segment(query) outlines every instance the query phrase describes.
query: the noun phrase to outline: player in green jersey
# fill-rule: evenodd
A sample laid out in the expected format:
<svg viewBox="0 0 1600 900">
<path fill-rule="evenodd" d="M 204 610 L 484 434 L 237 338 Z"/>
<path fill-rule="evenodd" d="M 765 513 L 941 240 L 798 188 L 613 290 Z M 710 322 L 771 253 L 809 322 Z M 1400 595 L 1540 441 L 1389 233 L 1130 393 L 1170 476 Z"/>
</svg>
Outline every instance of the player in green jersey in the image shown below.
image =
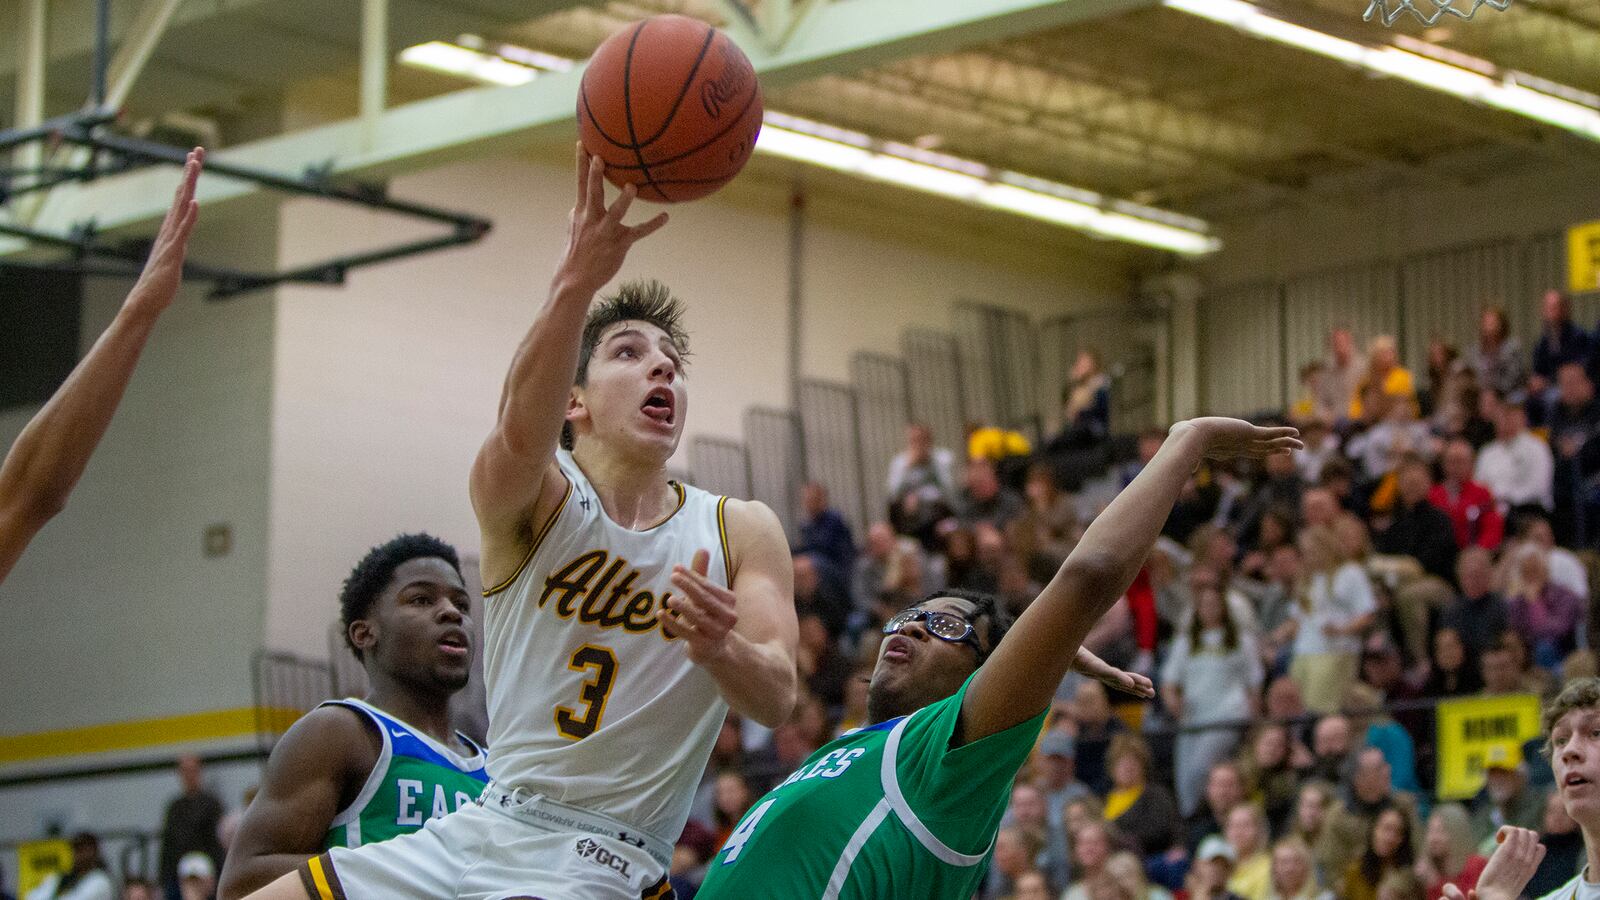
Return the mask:
<svg viewBox="0 0 1600 900">
<path fill-rule="evenodd" d="M 452 695 L 467 685 L 472 654 L 468 596 L 455 549 L 427 534 L 403 535 L 372 549 L 354 569 L 341 591 L 341 616 L 348 644 L 362 662 L 371 686 L 365 699 L 325 703 L 297 721 L 273 749 L 261 790 L 244 817 L 224 866 L 220 895 L 225 900 L 241 897 L 302 865 L 329 847 L 373 843 L 420 829 L 425 822 L 476 800 L 487 779 L 482 748 L 450 728 Z"/>
<path fill-rule="evenodd" d="M 1142 565 L 1185 482 L 1204 458 L 1259 457 L 1300 447 L 1294 428 L 1259 428 L 1239 419 L 1203 418 L 1175 425 L 1157 456 L 1093 523 L 1055 577 L 1010 629 L 991 597 L 944 591 L 890 619 L 870 684 L 867 725 L 824 746 L 745 815 L 711 863 L 697 900 L 772 898 L 963 900 L 975 894 L 1016 774 L 1032 749 L 1057 686 L 1070 668 L 1149 697 L 1150 681 L 1112 668 L 1078 646 L 1093 624 L 1120 598 Z"/>
</svg>

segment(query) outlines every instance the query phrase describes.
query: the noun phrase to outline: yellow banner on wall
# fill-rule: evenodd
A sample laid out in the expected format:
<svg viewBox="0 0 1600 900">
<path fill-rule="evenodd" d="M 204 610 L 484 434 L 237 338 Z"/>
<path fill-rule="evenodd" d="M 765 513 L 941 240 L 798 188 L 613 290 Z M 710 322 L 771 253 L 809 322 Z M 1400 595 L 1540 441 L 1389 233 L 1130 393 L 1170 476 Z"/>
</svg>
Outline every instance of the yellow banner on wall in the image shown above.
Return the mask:
<svg viewBox="0 0 1600 900">
<path fill-rule="evenodd" d="M 1540 701 L 1535 694 L 1519 694 L 1499 696 L 1442 700 L 1437 708 L 1438 795 L 1440 799 L 1453 800 L 1472 797 L 1483 787 L 1485 770 L 1490 764 L 1514 766 L 1522 762 L 1522 744 L 1540 735 Z"/>
<path fill-rule="evenodd" d="M 1568 230 L 1568 259 L 1569 291 L 1577 293 L 1600 290 L 1600 221 L 1572 225 Z"/>
<path fill-rule="evenodd" d="M 44 879 L 53 873 L 69 871 L 72 864 L 72 852 L 70 844 L 66 840 L 53 839 L 22 843 L 18 845 L 17 854 L 18 887 L 17 896 L 24 897 L 42 883 Z"/>
</svg>

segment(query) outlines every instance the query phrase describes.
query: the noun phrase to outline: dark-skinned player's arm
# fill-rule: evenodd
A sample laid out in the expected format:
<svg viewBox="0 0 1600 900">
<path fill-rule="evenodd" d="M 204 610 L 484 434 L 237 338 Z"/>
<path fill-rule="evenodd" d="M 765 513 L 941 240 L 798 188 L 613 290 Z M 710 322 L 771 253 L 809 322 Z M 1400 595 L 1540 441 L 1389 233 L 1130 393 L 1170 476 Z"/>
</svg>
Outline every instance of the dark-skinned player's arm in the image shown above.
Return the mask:
<svg viewBox="0 0 1600 900">
<path fill-rule="evenodd" d="M 631 245 L 658 230 L 668 219 L 665 212 L 636 227 L 622 224 L 636 192 L 630 185 L 608 209 L 602 163 L 578 146 L 577 201 L 571 215 L 569 238 L 548 296 L 516 352 L 503 387 L 496 424 L 479 451 L 471 471 L 470 494 L 484 540 L 485 585 L 492 585 L 511 573 L 523 554 L 528 523 L 543 493 L 555 494 L 565 483 L 554 460 L 577 367 L 583 326 L 594 295 L 618 273 Z M 491 558 L 506 571 L 490 570 Z M 545 485 L 557 486 L 546 493 Z"/>
<path fill-rule="evenodd" d="M 379 757 L 381 743 L 372 726 L 358 719 L 354 711 L 338 707 L 323 707 L 306 714 L 288 730 L 273 749 L 259 792 L 247 809 L 227 855 L 219 883 L 219 900 L 235 900 L 293 873 L 300 864 L 322 852 L 327 834 L 344 801 L 355 796 Z"/>
<path fill-rule="evenodd" d="M 706 576 L 709 554 L 697 551 L 691 567 L 676 566 L 670 579 L 678 592 L 658 614 L 666 634 L 683 638 L 691 660 L 708 671 L 733 711 L 773 728 L 788 719 L 797 700 L 798 680 L 795 662 L 798 630 L 793 594 L 793 564 L 786 538 L 777 516 L 763 503 L 728 499 L 725 512 L 732 590 L 713 584 Z"/>
<path fill-rule="evenodd" d="M 969 743 L 1029 720 L 1047 708 L 1063 676 L 1077 664 L 1079 645 L 1094 623 L 1122 596 L 1145 561 L 1185 482 L 1204 458 L 1261 457 L 1300 448 L 1295 428 L 1262 428 L 1237 419 L 1201 418 L 1175 424 L 1158 454 L 1092 523 L 1051 582 L 1019 618 L 969 685 L 962 708 L 961 739 Z"/>
<path fill-rule="evenodd" d="M 161 313 L 171 305 L 180 286 L 187 243 L 199 212 L 193 196 L 204 158 L 204 149 L 196 148 L 188 156 L 180 183 L 142 273 L 114 320 L 43 408 L 21 432 L 0 467 L 0 582 L 5 579 L 33 537 L 62 509 L 114 415 L 148 339 Z"/>
</svg>

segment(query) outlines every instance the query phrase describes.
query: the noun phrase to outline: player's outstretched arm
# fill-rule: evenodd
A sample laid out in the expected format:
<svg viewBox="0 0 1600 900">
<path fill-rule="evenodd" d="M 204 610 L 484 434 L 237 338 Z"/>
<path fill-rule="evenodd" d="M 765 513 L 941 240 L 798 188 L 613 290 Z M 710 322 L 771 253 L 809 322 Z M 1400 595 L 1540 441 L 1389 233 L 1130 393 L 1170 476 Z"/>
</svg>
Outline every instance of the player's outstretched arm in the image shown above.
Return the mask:
<svg viewBox="0 0 1600 900">
<path fill-rule="evenodd" d="M 326 836 L 346 794 L 346 785 L 361 786 L 377 759 L 379 739 L 354 711 L 335 706 L 313 710 L 294 724 L 273 749 L 258 795 L 247 809 L 227 856 L 219 884 L 219 900 L 235 900 L 286 877 L 270 892 L 273 897 L 300 897 L 305 895 L 294 872 L 301 863 L 323 851 Z"/>
<path fill-rule="evenodd" d="M 35 534 L 62 509 L 114 415 L 149 336 L 160 314 L 172 303 L 180 284 L 187 243 L 199 212 L 193 196 L 205 153 L 198 147 L 188 155 L 180 184 L 140 277 L 115 319 L 44 407 L 22 431 L 0 467 L 0 578 L 2 582 Z"/>
<path fill-rule="evenodd" d="M 798 630 L 793 595 L 793 564 L 782 528 L 775 514 L 763 503 L 728 499 L 725 514 L 732 573 L 731 590 L 712 583 L 706 576 L 709 555 L 704 551 L 697 552 L 691 567 L 676 566 L 670 580 L 679 591 L 658 614 L 666 634 L 684 639 L 690 659 L 710 672 L 730 706 L 740 714 L 771 728 L 786 721 L 796 704 L 798 678 L 795 664 Z"/>
<path fill-rule="evenodd" d="M 1213 417 L 1175 424 L 1158 454 L 1093 522 L 1054 578 L 1016 622 L 968 687 L 962 710 L 962 738 L 969 743 L 1031 719 L 1047 707 L 1066 671 L 1078 665 L 1079 645 L 1094 623 L 1123 595 L 1147 557 L 1186 480 L 1204 458 L 1259 457 L 1300 448 L 1295 428 L 1261 428 L 1241 420 Z"/>
<path fill-rule="evenodd" d="M 1512 826 L 1502 826 L 1497 835 L 1498 845 L 1480 876 L 1475 888 L 1464 893 L 1453 884 L 1446 884 L 1443 889 L 1446 900 L 1520 900 L 1548 850 L 1540 841 L 1538 833 L 1531 830 Z"/>
<path fill-rule="evenodd" d="M 553 464 L 576 371 L 585 316 L 595 294 L 618 273 L 631 246 L 666 224 L 665 212 L 636 227 L 622 222 L 635 196 L 635 187 L 628 185 L 614 203 L 606 207 L 603 164 L 578 146 L 578 196 L 571 217 L 569 237 L 546 300 L 517 349 L 503 387 L 496 424 L 480 450 L 471 472 L 470 493 L 487 544 L 519 536 L 547 480 L 561 478 Z"/>
</svg>

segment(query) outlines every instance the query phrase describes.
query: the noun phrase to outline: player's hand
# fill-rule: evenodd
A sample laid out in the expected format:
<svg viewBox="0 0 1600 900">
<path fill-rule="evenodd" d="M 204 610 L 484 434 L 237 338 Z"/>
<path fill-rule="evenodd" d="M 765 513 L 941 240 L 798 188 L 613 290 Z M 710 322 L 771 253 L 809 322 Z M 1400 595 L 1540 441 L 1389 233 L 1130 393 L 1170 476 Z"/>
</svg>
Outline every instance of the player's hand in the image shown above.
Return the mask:
<svg viewBox="0 0 1600 900">
<path fill-rule="evenodd" d="M 1122 670 L 1110 665 L 1093 653 L 1080 646 L 1073 663 L 1073 670 L 1085 676 L 1098 680 L 1110 688 L 1145 699 L 1153 698 L 1155 694 L 1152 680 L 1143 675 Z"/>
<path fill-rule="evenodd" d="M 1547 848 L 1539 842 L 1539 835 L 1532 830 L 1503 825 L 1495 838 L 1499 844 L 1479 878 L 1475 889 L 1463 894 L 1460 889 L 1448 884 L 1444 887 L 1444 896 L 1449 900 L 1518 900 L 1543 859 Z"/>
<path fill-rule="evenodd" d="M 1244 420 L 1222 417 L 1203 417 L 1180 422 L 1172 427 L 1170 434 L 1177 436 L 1187 431 L 1193 431 L 1202 437 L 1205 457 L 1220 460 L 1234 458 L 1264 458 L 1273 454 L 1303 449 L 1298 430 L 1292 427 L 1268 427 L 1256 426 Z"/>
<path fill-rule="evenodd" d="M 606 204 L 603 160 L 590 155 L 579 143 L 577 149 L 578 193 L 576 205 L 572 211 L 569 238 L 556 277 L 556 284 L 592 296 L 619 273 L 628 251 L 635 243 L 660 229 L 667 222 L 668 214 L 663 212 L 639 226 L 626 226 L 622 222 L 637 193 L 633 185 L 624 186 L 617 200 L 608 208 Z"/>
<path fill-rule="evenodd" d="M 141 276 L 125 302 L 125 307 L 157 315 L 171 305 L 181 283 L 183 266 L 188 242 L 198 215 L 198 206 L 193 197 L 205 156 L 205 149 L 197 147 L 188 154 L 179 186 L 152 247 Z"/>
<path fill-rule="evenodd" d="M 709 553 L 703 549 L 695 553 L 691 567 L 675 566 L 669 580 L 680 592 L 669 600 L 656 614 L 664 632 L 670 637 L 682 638 L 686 642 L 689 658 L 699 665 L 714 661 L 725 650 L 729 635 L 737 622 L 735 594 L 730 590 L 715 584 L 707 578 Z"/>
</svg>

